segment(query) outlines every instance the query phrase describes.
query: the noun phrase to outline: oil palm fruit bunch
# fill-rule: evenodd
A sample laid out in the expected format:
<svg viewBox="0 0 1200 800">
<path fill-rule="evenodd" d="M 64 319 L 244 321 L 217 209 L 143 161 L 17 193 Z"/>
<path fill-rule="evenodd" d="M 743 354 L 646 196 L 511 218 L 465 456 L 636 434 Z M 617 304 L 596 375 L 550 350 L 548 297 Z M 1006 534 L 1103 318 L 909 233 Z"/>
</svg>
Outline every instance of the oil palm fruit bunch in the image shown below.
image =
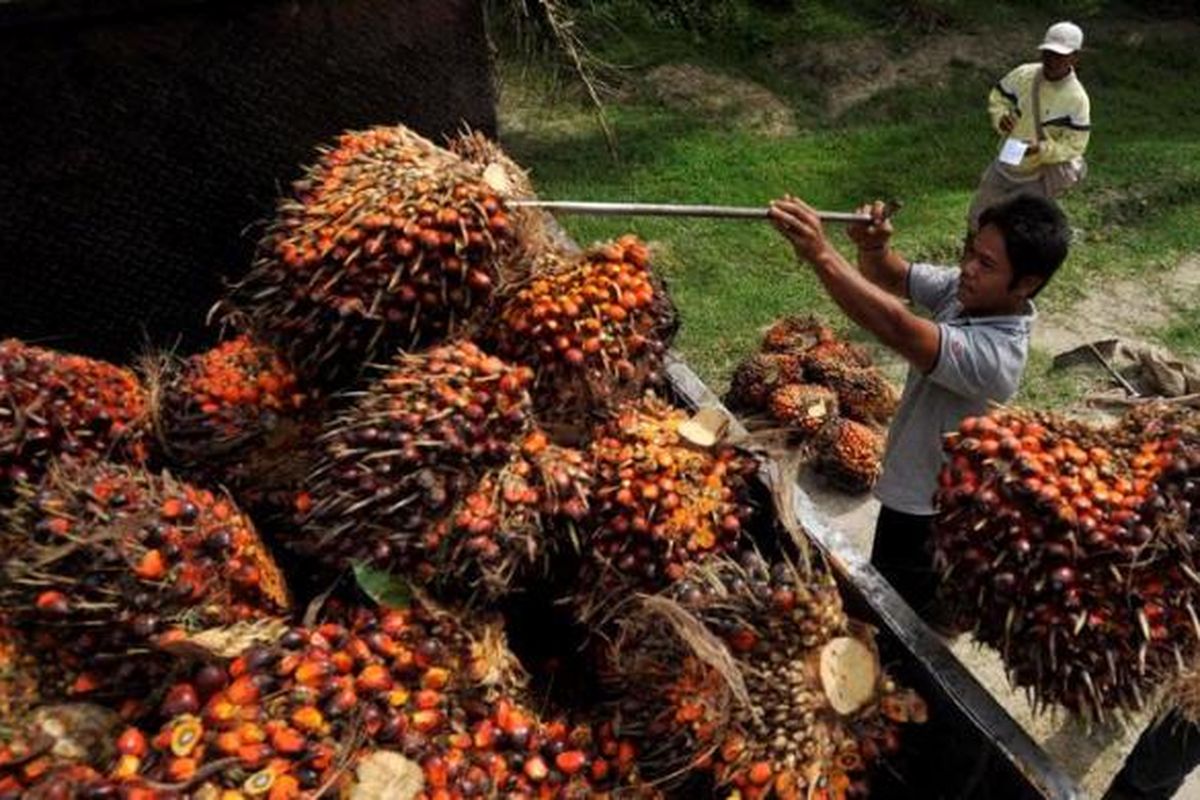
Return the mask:
<svg viewBox="0 0 1200 800">
<path fill-rule="evenodd" d="M 579 527 L 589 512 L 592 479 L 591 464 L 581 451 L 552 444 L 545 433 L 537 429 L 525 437 L 518 452 L 504 466 L 487 470 L 450 516 L 438 522 L 429 537 L 439 545 L 429 551 L 431 579 L 480 588 L 492 599 L 547 573 L 555 553 L 580 539 Z"/>
<path fill-rule="evenodd" d="M 453 137 L 448 144 L 448 149 L 482 171 L 483 178 L 504 199 L 535 199 L 536 194 L 529 174 L 495 142 L 476 130 Z M 528 276 L 530 267 L 539 256 L 552 249 L 554 237 L 551 231 L 554 225 L 552 216 L 544 209 L 528 207 L 514 207 L 507 211 L 513 234 L 513 248 L 499 263 L 502 283 L 516 282 Z"/>
<path fill-rule="evenodd" d="M 729 390 L 723 400 L 730 409 L 740 413 L 753 414 L 767 411 L 772 393 L 785 384 L 800 383 L 804 381 L 803 363 L 799 355 L 792 353 L 763 352 L 752 355 L 738 364 L 731 378 Z"/>
<path fill-rule="evenodd" d="M 944 445 L 950 460 L 940 475 L 935 543 L 946 601 L 979 640 L 999 650 L 1015 685 L 1026 687 L 1040 703 L 1061 705 L 1080 715 L 1102 717 L 1106 710 L 1140 708 L 1149 691 L 1192 660 L 1200 643 L 1197 588 L 1200 578 L 1194 543 L 1200 523 L 1193 511 L 1200 499 L 1200 439 L 1195 422 L 1148 413 L 1130 416 L 1117 425 L 1105 427 L 1013 410 L 965 419 Z"/>
<path fill-rule="evenodd" d="M 869 636 L 846 618 L 833 578 L 820 568 L 805 574 L 785 561 L 769 566 L 755 553 L 745 553 L 737 560 L 722 558 L 691 566 L 681 580 L 618 619 L 620 628 L 607 678 L 616 686 L 622 733 L 641 746 L 643 773 L 649 778 L 679 775 L 690 768 L 711 772 L 718 785 L 746 797 L 803 798 L 825 791 L 829 797 L 865 794 L 865 768 L 883 751 L 898 748 L 897 721 L 924 721 L 925 704 L 911 692 L 902 691 L 880 671 Z"/>
<path fill-rule="evenodd" d="M 320 405 L 318 396 L 302 388 L 294 371 L 287 365 L 278 350 L 243 333 L 205 352 L 185 358 L 166 355 L 150 358 L 145 363 L 153 424 L 161 452 L 173 469 L 192 478 L 229 487 L 243 507 L 257 509 L 263 505 L 291 509 L 290 493 L 295 491 L 303 473 L 305 446 L 315 432 Z"/>
<path fill-rule="evenodd" d="M 18 626 L 30 626 L 63 642 L 62 656 L 65 660 L 82 640 L 89 645 L 81 675 L 102 672 L 104 660 L 165 641 L 184 632 L 282 614 L 290 605 L 281 575 L 250 522 L 227 497 L 136 468 L 101 462 L 87 467 L 59 466 L 52 471 L 39 489 L 28 488 L 0 530 L 0 611 Z"/>
<path fill-rule="evenodd" d="M 858 367 L 836 362 L 824 362 L 808 360 L 806 373 L 813 382 L 829 387 L 837 395 L 839 414 L 852 420 L 869 425 L 888 423 L 897 410 L 899 403 L 899 394 L 894 386 L 878 368 L 872 366 Z"/>
<path fill-rule="evenodd" d="M 784 317 L 776 321 L 764 332 L 761 351 L 767 353 L 794 353 L 808 350 L 818 343 L 834 341 L 836 337 L 834 330 L 811 315 L 794 315 Z"/>
<path fill-rule="evenodd" d="M 778 422 L 793 430 L 803 437 L 812 437 L 818 433 L 836 418 L 838 407 L 838 395 L 829 388 L 812 384 L 796 383 L 787 383 L 774 390 L 769 397 L 768 404 L 772 417 Z"/>
<path fill-rule="evenodd" d="M 531 406 L 527 389 L 533 375 L 528 368 L 510 365 L 467 342 L 455 342 L 418 354 L 398 354 L 344 412 L 329 423 L 320 443 L 317 464 L 297 505 L 303 529 L 295 544 L 299 550 L 337 568 L 358 560 L 417 576 L 435 571 L 439 562 L 431 560 L 444 544 L 437 523 L 447 518 L 488 468 L 503 466 L 517 449 L 531 422 Z"/>
<path fill-rule="evenodd" d="M 818 447 L 815 466 L 836 488 L 849 493 L 861 493 L 870 490 L 876 483 L 882 471 L 882 459 L 886 441 L 884 435 L 875 427 L 850 419 L 842 418 L 835 421 L 822 434 L 822 439 Z"/>
<path fill-rule="evenodd" d="M 755 462 L 732 448 L 720 447 L 710 451 L 691 446 L 680 436 L 679 427 L 689 415 L 648 394 L 639 403 L 626 405 L 596 430 L 590 450 L 595 467 L 595 529 L 586 548 L 599 564 L 652 588 L 679 577 L 687 563 L 713 554 L 731 551 L 742 541 L 743 525 L 752 512 L 748 497 L 747 478 L 755 468 Z"/>
<path fill-rule="evenodd" d="M 293 186 L 293 193 L 279 202 L 276 216 L 260 243 L 258 257 L 249 275 L 237 285 L 221 313 L 236 327 L 248 326 L 280 349 L 308 382 L 345 386 L 369 362 L 385 356 L 398 346 L 411 347 L 433 343 L 454 333 L 490 307 L 498 276 L 497 262 L 511 245 L 513 233 L 502 199 L 483 179 L 482 170 L 399 125 L 344 133 Z"/>
<path fill-rule="evenodd" d="M 863 346 L 835 338 L 822 340 L 802 352 L 804 365 L 809 374 L 820 375 L 825 371 L 843 367 L 854 367 L 863 368 L 872 366 L 872 361 L 868 352 Z"/>
<path fill-rule="evenodd" d="M 614 242 L 591 249 L 581 257 L 548 253 L 535 265 L 531 279 L 508 297 L 488 335 L 498 355 L 533 368 L 536 378 L 532 392 L 540 418 L 552 422 L 576 422 L 597 409 L 610 408 L 638 396 L 661 380 L 662 360 L 676 329 L 675 315 L 665 291 L 651 269 L 648 248 L 634 236 L 626 236 Z"/>
<path fill-rule="evenodd" d="M 134 373 L 99 360 L 27 345 L 16 339 L 0 340 L 0 501 L 11 500 L 16 482 L 27 481 L 35 483 L 42 478 L 53 458 L 66 458 L 83 464 L 104 457 L 142 462 L 146 456 L 146 393 Z"/>
</svg>

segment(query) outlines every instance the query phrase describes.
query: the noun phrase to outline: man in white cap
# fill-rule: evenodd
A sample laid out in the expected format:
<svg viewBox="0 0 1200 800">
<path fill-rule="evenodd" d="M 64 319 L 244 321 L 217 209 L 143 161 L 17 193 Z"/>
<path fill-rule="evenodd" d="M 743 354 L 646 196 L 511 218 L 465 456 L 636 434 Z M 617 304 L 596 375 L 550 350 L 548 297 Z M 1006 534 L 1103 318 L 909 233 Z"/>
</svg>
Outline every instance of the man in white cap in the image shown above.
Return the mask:
<svg viewBox="0 0 1200 800">
<path fill-rule="evenodd" d="M 1083 157 L 1090 135 L 1090 101 L 1075 72 L 1084 34 L 1077 24 L 1064 21 L 1050 25 L 1040 46 L 1041 61 L 1023 64 L 1012 70 L 995 85 L 990 93 L 988 108 L 994 130 L 1005 138 L 998 155 L 984 172 L 968 213 L 969 231 L 974 234 L 983 210 L 1019 193 L 1029 193 L 1052 198 L 1068 190 L 1084 176 L 1086 167 Z"/>
</svg>

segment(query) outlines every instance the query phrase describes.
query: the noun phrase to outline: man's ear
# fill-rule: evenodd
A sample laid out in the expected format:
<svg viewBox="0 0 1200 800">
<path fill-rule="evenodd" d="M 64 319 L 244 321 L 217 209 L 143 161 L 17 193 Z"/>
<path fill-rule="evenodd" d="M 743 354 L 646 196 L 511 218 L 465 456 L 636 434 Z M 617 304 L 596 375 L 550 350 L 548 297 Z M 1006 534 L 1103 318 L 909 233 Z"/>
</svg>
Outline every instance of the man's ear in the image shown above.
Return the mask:
<svg viewBox="0 0 1200 800">
<path fill-rule="evenodd" d="M 1018 279 L 1014 288 L 1014 291 L 1027 300 L 1034 295 L 1043 287 L 1046 282 L 1044 277 L 1032 275 L 1025 275 Z"/>
</svg>

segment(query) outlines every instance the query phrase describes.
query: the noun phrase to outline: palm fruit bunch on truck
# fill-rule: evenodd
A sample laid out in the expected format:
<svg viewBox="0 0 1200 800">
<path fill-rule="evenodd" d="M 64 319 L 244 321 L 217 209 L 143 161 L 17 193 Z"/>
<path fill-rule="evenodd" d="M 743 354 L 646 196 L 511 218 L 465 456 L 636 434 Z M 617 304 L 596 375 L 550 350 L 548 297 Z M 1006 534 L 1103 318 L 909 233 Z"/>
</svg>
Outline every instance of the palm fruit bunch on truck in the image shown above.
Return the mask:
<svg viewBox="0 0 1200 800">
<path fill-rule="evenodd" d="M 679 577 L 687 563 L 732 550 L 742 544 L 745 524 L 752 513 L 747 482 L 757 463 L 733 448 L 718 445 L 713 450 L 696 447 L 681 436 L 679 427 L 689 419 L 688 415 L 649 394 L 639 402 L 619 409 L 596 431 L 589 451 L 595 467 L 593 532 L 585 548 L 600 567 L 652 589 Z"/>
<path fill-rule="evenodd" d="M 674 783 L 690 769 L 709 773 L 721 789 L 748 798 L 862 797 L 867 791 L 867 768 L 882 754 L 898 750 L 900 723 L 925 721 L 926 709 L 919 696 L 899 688 L 880 671 L 869 632 L 857 629 L 844 614 L 836 585 L 822 568 L 805 573 L 785 561 L 771 565 L 751 551 L 736 559 L 720 558 L 688 568 L 682 579 L 657 596 L 635 602 L 617 614 L 619 631 L 605 675 L 613 687 L 619 731 L 641 746 L 643 775 Z"/>
<path fill-rule="evenodd" d="M 319 395 L 302 387 L 297 376 L 277 349 L 242 333 L 206 351 L 184 358 L 166 354 L 148 358 L 142 364 L 149 392 L 150 415 L 159 453 L 172 469 L 188 478 L 229 488 L 241 506 L 258 514 L 290 516 L 295 494 L 304 475 L 309 441 L 319 430 L 318 418 L 322 408 Z"/>
<path fill-rule="evenodd" d="M 781 318 L 765 332 L 760 351 L 743 361 L 735 370 L 725 400 L 734 411 L 747 416 L 753 425 L 784 426 L 811 456 L 815 466 L 837 488 L 855 494 L 869 490 L 879 478 L 885 438 L 880 426 L 886 425 L 898 406 L 899 394 L 862 348 L 838 338 L 830 327 L 807 315 Z"/>
<path fill-rule="evenodd" d="M 0 528 L 0 612 L 15 626 L 31 631 L 59 670 L 72 670 L 71 694 L 80 694 L 140 663 L 136 655 L 191 632 L 247 620 L 266 619 L 285 613 L 291 603 L 281 574 L 260 540 L 251 521 L 225 496 L 135 468 L 102 463 L 88 466 L 59 465 L 38 489 L 27 488 Z"/>
<path fill-rule="evenodd" d="M 534 369 L 535 378 L 532 390 L 539 418 L 548 422 L 579 422 L 595 412 L 640 397 L 646 389 L 661 382 L 664 356 L 676 329 L 675 313 L 663 288 L 651 267 L 648 247 L 631 235 L 592 249 L 581 256 L 546 253 L 534 264 L 529 280 L 512 291 L 486 335 L 496 354 Z"/>
<path fill-rule="evenodd" d="M 54 459 L 65 458 L 82 464 L 107 457 L 140 463 L 147 457 L 146 393 L 134 372 L 98 360 L 28 345 L 16 339 L 0 340 L 0 502 L 11 500 L 16 482 L 38 482 Z"/>
<path fill-rule="evenodd" d="M 519 450 L 502 466 L 486 470 L 449 516 L 435 523 L 426 538 L 440 547 L 438 572 L 430 577 L 441 584 L 456 583 L 479 589 L 487 598 L 494 599 L 551 573 L 556 563 L 555 556 L 570 549 L 584 534 L 589 513 L 592 478 L 591 465 L 581 451 L 551 443 L 545 433 L 536 429 L 525 437 Z"/>
<path fill-rule="evenodd" d="M 469 518 L 456 525 L 455 511 L 476 513 L 485 509 L 461 507 L 488 471 L 505 467 L 515 455 L 531 426 L 531 406 L 527 390 L 533 375 L 528 368 L 508 364 L 468 342 L 458 342 L 417 354 L 398 354 L 340 415 L 329 423 L 320 443 L 320 453 L 306 490 L 299 498 L 302 528 L 293 545 L 322 563 L 340 568 L 359 561 L 394 570 L 424 582 L 454 572 L 455 556 L 490 559 L 488 543 L 471 553 L 451 546 L 450 536 L 472 530 Z M 478 533 L 502 535 L 503 531 L 478 529 Z"/>
<path fill-rule="evenodd" d="M 1196 657 L 1200 643 L 1200 568 L 1195 541 L 1200 528 L 1200 436 L 1195 415 L 1153 409 L 1130 414 L 1114 425 L 1097 426 L 1048 415 L 1005 410 L 963 420 L 958 432 L 946 438 L 947 465 L 940 475 L 935 543 L 944 600 L 976 638 L 1000 651 L 1014 684 L 1029 689 L 1040 703 L 1064 706 L 1077 714 L 1101 717 L 1110 709 L 1140 709 L 1153 689 Z"/>
<path fill-rule="evenodd" d="M 388 356 L 395 348 L 428 345 L 464 329 L 490 308 L 499 277 L 499 264 L 513 244 L 513 232 L 503 200 L 483 178 L 483 170 L 399 125 L 342 134 L 293 185 L 292 195 L 279 201 L 276 216 L 262 238 L 256 263 L 220 308 L 220 315 L 237 329 L 250 328 L 263 340 L 277 346 L 306 381 L 327 386 L 347 385 L 366 364 Z"/>
</svg>

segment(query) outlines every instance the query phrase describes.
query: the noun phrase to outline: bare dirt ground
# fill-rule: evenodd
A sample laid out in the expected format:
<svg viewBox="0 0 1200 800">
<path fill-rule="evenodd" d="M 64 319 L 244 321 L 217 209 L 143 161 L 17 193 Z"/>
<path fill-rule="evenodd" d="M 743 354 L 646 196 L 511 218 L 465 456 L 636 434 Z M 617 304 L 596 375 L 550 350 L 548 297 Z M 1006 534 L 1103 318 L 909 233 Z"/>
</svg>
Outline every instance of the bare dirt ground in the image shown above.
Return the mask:
<svg viewBox="0 0 1200 800">
<path fill-rule="evenodd" d="M 771 137 L 795 135 L 797 128 L 792 110 L 769 90 L 753 82 L 710 71 L 698 66 L 689 64 L 668 64 L 656 68 L 645 76 L 645 86 L 654 97 L 668 107 L 702 112 L 708 118 L 719 119 L 740 129 Z"/>
<path fill-rule="evenodd" d="M 1159 272 L 1150 272 L 1137 278 L 1105 283 L 1103 287 L 1097 287 L 1065 311 L 1041 315 L 1034 328 L 1033 345 L 1052 353 L 1059 353 L 1098 339 L 1109 337 L 1137 338 L 1154 329 L 1168 324 L 1173 313 L 1182 306 L 1194 303 L 1200 290 L 1200 255 L 1194 255 L 1182 260 L 1171 269 Z"/>
</svg>

